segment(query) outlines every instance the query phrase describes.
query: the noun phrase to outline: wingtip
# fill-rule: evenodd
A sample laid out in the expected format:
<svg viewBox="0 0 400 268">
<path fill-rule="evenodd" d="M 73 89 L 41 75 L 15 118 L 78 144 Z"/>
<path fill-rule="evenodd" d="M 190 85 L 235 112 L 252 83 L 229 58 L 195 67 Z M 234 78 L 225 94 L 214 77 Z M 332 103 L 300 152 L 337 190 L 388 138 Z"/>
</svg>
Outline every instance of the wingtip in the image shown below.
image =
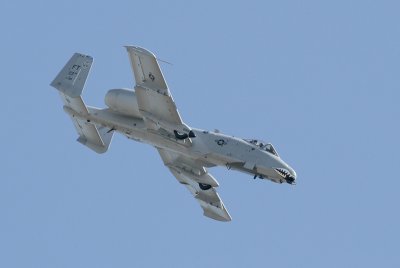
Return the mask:
<svg viewBox="0 0 400 268">
<path fill-rule="evenodd" d="M 226 209 L 222 203 L 222 207 L 217 210 L 213 207 L 203 207 L 203 215 L 209 218 L 219 221 L 224 222 L 228 222 L 232 220 L 232 218 L 228 211 Z"/>
<path fill-rule="evenodd" d="M 232 219 L 230 215 L 228 213 L 224 215 L 220 215 L 215 213 L 203 212 L 203 214 L 204 216 L 212 219 L 217 221 L 224 222 L 228 222 L 232 221 Z"/>
<path fill-rule="evenodd" d="M 155 57 L 154 53 L 153 53 L 150 51 L 144 48 L 138 46 L 128 45 L 123 46 L 126 48 L 128 52 L 134 51 L 135 52 L 150 56 Z"/>
</svg>

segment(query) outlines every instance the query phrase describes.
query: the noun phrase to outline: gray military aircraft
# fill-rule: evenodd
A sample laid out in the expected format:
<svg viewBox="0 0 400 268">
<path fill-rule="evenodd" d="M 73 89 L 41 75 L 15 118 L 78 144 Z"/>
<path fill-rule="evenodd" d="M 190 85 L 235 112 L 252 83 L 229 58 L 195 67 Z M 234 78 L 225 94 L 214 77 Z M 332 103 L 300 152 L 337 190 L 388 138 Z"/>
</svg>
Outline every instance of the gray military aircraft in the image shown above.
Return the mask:
<svg viewBox="0 0 400 268">
<path fill-rule="evenodd" d="M 231 217 L 215 189 L 219 186 L 216 179 L 208 172 L 207 168 L 217 166 L 225 166 L 230 169 L 252 174 L 254 178 L 267 179 L 273 182 L 295 184 L 296 174 L 294 170 L 280 158 L 275 148 L 269 143 L 254 139 L 242 139 L 220 133 L 192 128 L 184 123 L 179 113 L 154 54 L 146 49 L 134 46 L 126 46 L 136 83 L 135 89 L 112 89 L 105 95 L 105 102 L 108 108 L 102 109 L 86 106 L 81 96 L 90 69 L 94 59 L 87 55 L 75 53 L 52 82 L 51 86 L 58 90 L 64 103 L 63 109 L 71 118 L 79 135 L 77 141 L 98 153 L 105 153 L 109 146 L 114 132 L 118 132 L 133 140 L 149 144 L 157 149 L 164 163 L 180 183 L 186 186 L 197 200 L 202 208 L 205 216 L 221 221 L 230 221 Z"/>
</svg>

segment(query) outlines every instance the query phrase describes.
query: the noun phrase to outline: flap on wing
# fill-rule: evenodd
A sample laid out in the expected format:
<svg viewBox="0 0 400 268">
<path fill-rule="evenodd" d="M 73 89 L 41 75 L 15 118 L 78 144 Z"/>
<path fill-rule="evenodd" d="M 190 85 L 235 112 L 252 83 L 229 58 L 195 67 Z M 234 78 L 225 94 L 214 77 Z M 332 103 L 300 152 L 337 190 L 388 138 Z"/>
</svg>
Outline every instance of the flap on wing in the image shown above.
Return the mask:
<svg viewBox="0 0 400 268">
<path fill-rule="evenodd" d="M 169 109 L 168 106 L 158 105 L 154 104 L 160 103 L 153 99 L 150 103 L 147 103 L 145 110 L 140 108 L 140 112 L 143 117 L 146 118 L 147 122 L 151 123 L 166 130 L 170 132 L 177 131 L 184 133 L 188 133 L 190 130 L 188 126 L 183 123 L 180 117 L 179 113 L 176 112 L 176 106 L 174 110 Z M 142 103 L 145 103 L 151 99 L 144 96 Z M 141 95 L 140 91 L 135 88 L 138 95 Z M 159 115 L 163 115 L 160 118 Z M 153 115 L 157 114 L 158 116 Z"/>
<path fill-rule="evenodd" d="M 169 90 L 157 60 L 154 54 L 146 49 L 134 46 L 126 46 L 136 83 L 135 90 L 138 106 L 140 111 L 143 115 L 148 128 L 157 130 L 161 127 L 169 131 L 177 130 L 182 131 L 185 127 Z"/>
<path fill-rule="evenodd" d="M 213 185 L 218 186 L 218 182 L 213 177 L 203 166 L 199 166 L 194 159 L 191 159 L 172 151 L 158 148 L 158 150 L 165 164 L 180 183 L 185 185 L 187 188 L 197 200 L 204 211 L 204 215 L 213 219 L 221 221 L 230 221 L 231 217 L 225 207 Z"/>
<path fill-rule="evenodd" d="M 181 182 L 183 181 L 185 185 L 188 189 L 194 196 L 197 200 L 202 208 L 205 216 L 221 221 L 230 221 L 231 217 L 224 205 L 223 202 L 216 191 L 214 187 L 212 187 L 206 190 L 203 190 L 200 188 L 198 183 L 183 175 L 177 173 L 170 169 L 176 178 Z"/>
<path fill-rule="evenodd" d="M 190 178 L 195 181 L 199 183 L 202 183 L 210 185 L 214 187 L 218 187 L 219 185 L 217 181 L 212 175 L 208 173 L 204 173 L 200 175 L 197 174 L 192 171 L 193 170 L 188 171 L 181 167 L 176 166 L 172 165 L 167 165 L 169 168 L 173 169 L 177 172 L 185 176 Z"/>
<path fill-rule="evenodd" d="M 206 203 L 211 204 L 216 204 L 220 202 L 221 201 L 218 195 L 215 191 L 210 191 L 206 190 L 208 191 L 200 191 L 195 197 L 195 198 L 200 200 Z"/>
</svg>

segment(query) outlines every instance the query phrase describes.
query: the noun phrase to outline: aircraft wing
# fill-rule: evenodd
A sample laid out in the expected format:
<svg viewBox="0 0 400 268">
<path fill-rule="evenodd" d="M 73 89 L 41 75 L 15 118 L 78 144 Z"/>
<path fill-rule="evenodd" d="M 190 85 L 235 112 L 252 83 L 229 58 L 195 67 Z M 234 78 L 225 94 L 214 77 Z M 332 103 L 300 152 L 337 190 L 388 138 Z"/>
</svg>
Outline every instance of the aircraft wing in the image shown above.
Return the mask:
<svg viewBox="0 0 400 268">
<path fill-rule="evenodd" d="M 175 130 L 183 132 L 187 132 L 190 130 L 184 124 L 180 116 L 174 101 L 165 80 L 156 58 L 153 53 L 143 48 L 132 46 L 126 46 L 136 83 L 135 90 L 139 109 L 144 118 L 148 128 L 157 130 L 161 127 L 171 132 Z"/>
<path fill-rule="evenodd" d="M 221 199 L 215 189 L 215 187 L 218 187 L 218 183 L 200 162 L 169 150 L 157 148 L 160 155 L 164 163 L 180 183 L 186 186 L 187 188 L 197 200 L 202 208 L 205 216 L 220 221 L 231 221 L 231 218 Z"/>
</svg>

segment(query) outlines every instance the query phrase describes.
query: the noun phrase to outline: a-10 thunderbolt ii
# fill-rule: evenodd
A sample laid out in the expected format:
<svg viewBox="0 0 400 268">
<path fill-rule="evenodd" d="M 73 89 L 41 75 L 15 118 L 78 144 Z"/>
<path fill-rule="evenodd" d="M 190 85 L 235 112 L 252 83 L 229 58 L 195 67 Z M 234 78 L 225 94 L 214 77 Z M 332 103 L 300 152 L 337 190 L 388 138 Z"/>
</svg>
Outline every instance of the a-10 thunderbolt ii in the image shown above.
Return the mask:
<svg viewBox="0 0 400 268">
<path fill-rule="evenodd" d="M 114 132 L 118 132 L 130 139 L 152 145 L 157 149 L 165 165 L 181 184 L 185 185 L 197 200 L 202 208 L 205 216 L 221 221 L 230 221 L 231 217 L 216 190 L 219 185 L 216 179 L 208 172 L 207 168 L 221 166 L 251 174 L 254 178 L 267 179 L 274 182 L 294 184 L 296 179 L 296 172 L 281 159 L 272 144 L 253 139 L 242 139 L 216 132 L 192 128 L 184 123 L 179 113 L 160 68 L 157 59 L 153 53 L 143 48 L 132 46 L 126 46 L 136 83 L 134 89 L 112 89 L 105 95 L 105 102 L 108 108 L 102 109 L 86 106 L 81 95 L 94 58 L 76 52 L 50 85 L 59 91 L 64 103 L 63 109 L 71 118 L 79 135 L 78 141 L 98 153 L 105 153 L 109 146 Z"/>
</svg>

